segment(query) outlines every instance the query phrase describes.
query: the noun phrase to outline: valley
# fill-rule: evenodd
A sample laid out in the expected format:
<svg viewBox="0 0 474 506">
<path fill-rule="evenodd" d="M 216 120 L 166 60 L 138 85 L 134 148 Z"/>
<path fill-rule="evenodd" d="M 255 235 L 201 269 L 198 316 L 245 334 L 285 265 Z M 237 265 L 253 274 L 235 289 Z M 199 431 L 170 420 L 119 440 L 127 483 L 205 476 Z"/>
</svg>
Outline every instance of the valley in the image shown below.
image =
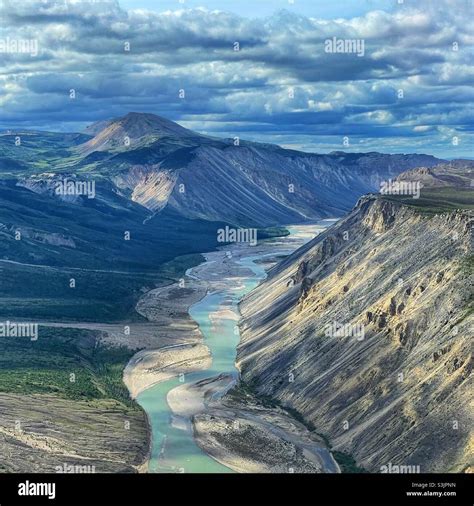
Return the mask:
<svg viewBox="0 0 474 506">
<path fill-rule="evenodd" d="M 0 461 L 0 506 L 52 503 L 56 506 L 435 506 L 472 506 L 474 463 L 473 343 L 474 339 L 474 50 L 473 0 L 274 0 L 0 0 Z"/>
<path fill-rule="evenodd" d="M 310 473 L 377 472 L 392 465 L 420 466 L 423 472 L 461 472 L 472 469 L 469 401 L 471 374 L 470 341 L 472 337 L 472 161 L 444 161 L 428 155 L 334 152 L 322 155 L 289 150 L 273 145 L 208 137 L 152 114 L 130 113 L 74 134 L 19 131 L 0 134 L 0 318 L 39 326 L 37 341 L 0 336 L 0 454 L 0 471 L 47 472 L 91 464 L 97 472 L 215 472 Z M 381 183 L 392 189 L 402 182 L 418 194 L 379 194 Z M 66 179 L 82 190 L 72 194 L 62 191 Z"/>
<path fill-rule="evenodd" d="M 189 307 L 189 314 L 198 323 L 204 346 L 192 345 L 196 352 L 187 357 L 188 346 L 167 347 L 162 354 L 159 349 L 136 356 L 126 368 L 125 382 L 148 415 L 153 434 L 149 471 L 154 472 L 227 472 L 231 470 L 242 472 L 338 472 L 338 466 L 327 450 L 323 440 L 315 435 L 283 409 L 263 405 L 259 399 L 242 390 L 239 385 L 239 374 L 234 365 L 237 345 L 239 341 L 237 304 L 244 293 L 252 289 L 265 274 L 265 269 L 275 264 L 270 257 L 285 256 L 329 224 L 322 222 L 320 226 L 301 226 L 289 228 L 293 233 L 285 238 L 263 241 L 256 245 L 235 244 L 223 247 L 220 251 L 206 254 L 206 262 L 190 270 L 184 286 L 177 285 L 166 292 L 187 290 L 186 298 L 195 291 L 201 294 L 199 300 Z M 163 297 L 153 294 L 154 319 L 162 321 Z M 164 361 L 164 354 L 169 354 L 169 359 Z M 209 350 L 207 356 L 202 348 Z"/>
</svg>

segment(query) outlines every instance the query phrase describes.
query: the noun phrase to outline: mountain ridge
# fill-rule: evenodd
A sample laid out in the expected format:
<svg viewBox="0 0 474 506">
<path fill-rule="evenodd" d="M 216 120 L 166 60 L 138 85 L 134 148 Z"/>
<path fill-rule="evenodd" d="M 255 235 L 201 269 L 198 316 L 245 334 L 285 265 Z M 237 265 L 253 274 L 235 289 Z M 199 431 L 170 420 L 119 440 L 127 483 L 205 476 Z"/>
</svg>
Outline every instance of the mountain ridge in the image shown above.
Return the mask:
<svg viewBox="0 0 474 506">
<path fill-rule="evenodd" d="M 226 222 L 235 226 L 262 227 L 305 222 L 344 215 L 361 195 L 378 189 L 380 182 L 395 177 L 404 170 L 422 166 L 431 167 L 443 161 L 429 155 L 336 152 L 332 154 L 308 153 L 285 149 L 277 145 L 262 144 L 238 139 L 231 140 L 205 136 L 187 129 L 169 120 L 148 113 L 130 113 L 121 117 L 93 124 L 88 131 L 95 137 L 52 134 L 31 137 L 17 147 L 12 147 L 13 136 L 0 136 L 0 171 L 3 164 L 9 177 L 24 179 L 39 176 L 54 178 L 71 176 L 97 180 L 99 193 L 101 181 L 115 186 L 120 193 L 156 214 L 168 207 L 187 218 Z M 16 165 L 11 160 L 15 155 Z"/>
<path fill-rule="evenodd" d="M 119 186 L 128 190 L 132 198 L 154 212 L 169 206 L 187 217 L 212 220 L 221 219 L 240 226 L 271 226 L 343 215 L 360 195 L 376 188 L 382 179 L 395 176 L 403 170 L 421 165 L 431 166 L 441 161 L 428 155 L 386 155 L 375 152 L 365 153 L 352 153 L 338 152 L 326 155 L 284 149 L 279 146 L 238 140 L 212 138 L 179 127 L 169 126 L 175 124 L 154 115 L 132 113 L 113 122 L 118 125 L 127 117 L 132 123 L 166 125 L 168 135 L 160 139 L 146 137 L 151 131 L 139 129 L 141 136 L 135 138 L 136 142 L 114 154 L 112 159 L 99 162 L 98 169 L 106 164 L 117 163 L 118 173 L 113 177 Z M 102 138 L 110 133 L 111 123 L 93 139 Z M 88 151 L 95 141 L 87 141 Z M 99 149 L 105 148 L 99 141 Z M 146 158 L 150 163 L 141 163 Z"/>
<path fill-rule="evenodd" d="M 459 191 L 424 187 L 419 200 L 400 196 L 369 195 L 361 197 L 351 213 L 271 270 L 267 279 L 241 302 L 241 338 L 237 360 L 244 382 L 260 395 L 268 396 L 296 411 L 319 432 L 328 437 L 334 450 L 352 455 L 358 464 L 372 472 L 379 472 L 390 463 L 401 465 L 419 465 L 422 472 L 460 472 L 472 467 L 469 402 L 470 396 L 469 378 L 472 369 L 471 346 L 473 318 L 472 313 L 472 226 L 474 222 L 474 203 L 471 189 L 469 207 L 457 196 Z M 445 202 L 452 198 L 452 207 Z"/>
</svg>

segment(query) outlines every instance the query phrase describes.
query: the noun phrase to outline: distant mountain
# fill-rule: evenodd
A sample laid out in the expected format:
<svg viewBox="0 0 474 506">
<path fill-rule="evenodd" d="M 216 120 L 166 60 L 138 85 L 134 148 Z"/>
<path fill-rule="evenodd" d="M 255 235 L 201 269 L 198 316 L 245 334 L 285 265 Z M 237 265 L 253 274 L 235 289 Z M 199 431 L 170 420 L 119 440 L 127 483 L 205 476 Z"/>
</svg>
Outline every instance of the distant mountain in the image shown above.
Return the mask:
<svg viewBox="0 0 474 506">
<path fill-rule="evenodd" d="M 274 146 L 270 147 L 241 143 L 240 147 L 232 146 L 220 147 L 204 146 L 194 151 L 192 159 L 177 173 L 173 190 L 169 192 L 168 205 L 185 215 L 207 219 L 219 219 L 243 225 L 264 226 L 301 222 L 344 215 L 363 193 L 377 190 L 381 181 L 397 175 L 403 170 L 421 165 L 433 165 L 438 162 L 435 158 L 423 155 L 384 155 L 380 153 L 327 155 L 310 154 L 286 150 Z M 180 183 L 187 189 L 185 193 L 179 194 Z"/>
<path fill-rule="evenodd" d="M 419 181 L 423 187 L 432 188 L 450 187 L 463 188 L 472 187 L 474 179 L 474 165 L 473 161 L 467 160 L 454 160 L 452 161 L 437 165 L 433 167 L 421 167 L 403 172 L 395 179 L 398 181 Z"/>
<path fill-rule="evenodd" d="M 357 154 L 335 152 L 328 155 L 309 154 L 285 149 L 273 145 L 253 143 L 240 140 L 215 139 L 196 134 L 158 116 L 132 113 L 110 123 L 90 141 L 78 148 L 89 152 L 93 148 L 111 150 L 111 156 L 98 162 L 97 170 L 112 173 L 115 182 L 121 189 L 128 189 L 132 199 L 155 211 L 167 206 L 188 217 L 215 220 L 222 220 L 241 225 L 266 226 L 299 222 L 340 215 L 348 211 L 360 195 L 377 188 L 381 180 L 395 176 L 405 169 L 423 165 L 429 167 L 439 162 L 435 157 L 423 155 L 386 155 L 377 153 Z M 132 141 L 129 147 L 124 144 L 125 135 Z"/>
<path fill-rule="evenodd" d="M 159 116 L 151 114 L 131 112 L 124 116 L 110 121 L 102 121 L 91 125 L 85 132 L 94 135 L 94 137 L 79 147 L 79 150 L 83 153 L 89 153 L 94 151 L 98 151 L 134 147 L 145 139 L 152 140 L 158 140 L 163 137 L 170 137 L 187 138 L 199 136 L 198 134 L 186 129 L 175 123 Z"/>
<path fill-rule="evenodd" d="M 472 468 L 471 414 L 469 408 L 473 315 L 472 284 L 473 278 L 472 227 L 474 223 L 474 189 L 471 185 L 474 162 L 460 161 L 407 172 L 399 176 L 398 181 L 424 182 L 418 199 L 408 195 L 365 195 L 347 216 L 275 267 L 264 282 L 246 297 L 240 307 L 243 318 L 238 358 L 243 380 L 261 395 L 268 396 L 297 411 L 331 442 L 333 450 L 350 454 L 360 466 L 377 473 L 390 464 L 419 466 L 420 472 L 461 472 Z"/>
<path fill-rule="evenodd" d="M 416 154 L 345 153 L 341 151 L 323 155 L 284 149 L 276 145 L 255 143 L 237 139 L 218 139 L 196 133 L 168 120 L 152 114 L 130 113 L 122 117 L 94 124 L 83 134 L 23 133 L 21 146 L 14 146 L 15 132 L 0 136 L 0 174 L 23 179 L 47 173 L 52 177 L 71 175 L 112 183 L 121 194 L 154 212 L 169 208 L 188 218 L 225 222 L 245 226 L 269 226 L 294 223 L 342 215 L 349 211 L 361 195 L 378 189 L 380 182 L 395 177 L 405 170 L 422 166 L 429 168 L 441 161 L 431 156 Z"/>
</svg>

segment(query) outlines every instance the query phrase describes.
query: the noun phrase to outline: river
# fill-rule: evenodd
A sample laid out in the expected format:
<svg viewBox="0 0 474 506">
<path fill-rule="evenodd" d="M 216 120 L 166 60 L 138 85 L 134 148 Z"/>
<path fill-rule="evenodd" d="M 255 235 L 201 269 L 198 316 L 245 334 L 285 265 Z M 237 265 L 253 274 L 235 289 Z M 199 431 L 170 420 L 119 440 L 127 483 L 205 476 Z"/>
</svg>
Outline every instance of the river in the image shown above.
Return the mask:
<svg viewBox="0 0 474 506">
<path fill-rule="evenodd" d="M 168 406 L 167 397 L 169 392 L 185 383 L 194 383 L 202 379 L 215 377 L 221 374 L 231 374 L 237 382 L 239 374 L 235 366 L 237 347 L 239 342 L 238 319 L 238 305 L 243 296 L 255 288 L 266 275 L 262 259 L 290 253 L 311 239 L 320 231 L 332 224 L 335 220 L 326 220 L 316 225 L 309 225 L 289 227 L 290 236 L 265 242 L 264 246 L 255 254 L 256 247 L 239 245 L 238 249 L 227 246 L 222 248 L 230 253 L 230 257 L 245 275 L 229 276 L 226 288 L 213 291 L 211 282 L 206 296 L 189 308 L 189 315 L 197 322 L 212 356 L 212 365 L 207 369 L 159 383 L 142 392 L 136 399 L 147 413 L 152 433 L 151 454 L 149 464 L 149 472 L 224 473 L 234 472 L 215 460 L 200 449 L 193 437 L 190 418 L 175 415 Z M 195 277 L 192 268 L 186 273 L 190 277 Z M 210 265 L 214 261 L 206 260 Z"/>
</svg>

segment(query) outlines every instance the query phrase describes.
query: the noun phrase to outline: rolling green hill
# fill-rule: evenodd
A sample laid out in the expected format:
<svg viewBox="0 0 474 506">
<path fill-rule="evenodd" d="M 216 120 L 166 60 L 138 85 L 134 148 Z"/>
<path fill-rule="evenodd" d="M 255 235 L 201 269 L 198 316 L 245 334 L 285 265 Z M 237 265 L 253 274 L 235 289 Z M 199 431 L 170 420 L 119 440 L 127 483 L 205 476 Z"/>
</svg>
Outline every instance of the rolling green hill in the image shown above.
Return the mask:
<svg viewBox="0 0 474 506">
<path fill-rule="evenodd" d="M 172 211 L 165 211 L 155 216 L 141 206 L 107 189 L 96 199 L 86 200 L 77 203 L 65 202 L 47 194 L 40 194 L 16 185 L 14 180 L 0 182 L 0 315 L 6 317 L 70 319 L 84 319 L 92 321 L 109 321 L 138 318 L 133 309 L 136 300 L 144 288 L 153 288 L 183 275 L 186 269 L 202 260 L 199 252 L 211 250 L 217 246 L 216 231 L 223 224 L 187 219 Z M 70 286 L 70 279 L 75 279 L 75 288 Z M 125 239 L 126 232 L 130 233 L 130 240 Z"/>
</svg>

